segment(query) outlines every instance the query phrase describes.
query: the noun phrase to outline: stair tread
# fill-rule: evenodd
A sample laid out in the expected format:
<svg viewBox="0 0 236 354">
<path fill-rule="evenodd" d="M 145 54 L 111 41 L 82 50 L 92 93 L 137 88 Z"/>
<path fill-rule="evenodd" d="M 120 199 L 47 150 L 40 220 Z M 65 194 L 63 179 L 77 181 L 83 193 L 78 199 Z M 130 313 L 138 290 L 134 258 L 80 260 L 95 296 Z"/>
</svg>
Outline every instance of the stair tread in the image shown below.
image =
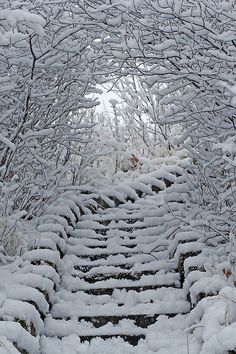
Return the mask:
<svg viewBox="0 0 236 354">
<path fill-rule="evenodd" d="M 98 281 L 92 284 L 87 282 L 82 279 L 78 278 L 74 278 L 73 276 L 69 275 L 64 275 L 62 278 L 62 284 L 66 289 L 71 290 L 84 290 L 100 288 L 115 288 L 128 287 L 126 288 L 133 287 L 151 286 L 158 285 L 158 286 L 173 285 L 171 284 L 178 286 L 180 283 L 180 277 L 179 273 L 156 273 L 155 275 L 151 275 L 143 276 L 138 280 L 133 280 L 121 279 L 123 280 L 115 279 L 111 279 L 104 281 Z"/>
<path fill-rule="evenodd" d="M 97 240 L 106 241 L 110 239 L 117 237 L 125 239 L 133 239 L 138 240 L 139 237 L 142 241 L 142 238 L 153 236 L 157 238 L 161 237 L 166 230 L 170 230 L 171 228 L 176 226 L 176 221 L 171 214 L 171 216 L 168 216 L 168 224 L 164 223 L 163 222 L 157 225 L 147 225 L 142 228 L 129 228 L 129 230 L 123 229 L 113 228 L 101 228 L 96 230 L 88 229 L 76 229 L 72 232 L 71 230 L 70 235 L 75 239 L 82 240 L 84 239 L 90 242 L 89 239 L 93 240 Z"/>
<path fill-rule="evenodd" d="M 118 324 L 115 325 L 110 322 L 100 327 L 95 327 L 91 323 L 84 320 L 79 321 L 70 319 L 69 320 L 48 318 L 45 322 L 45 332 L 47 336 L 52 337 L 56 336 L 60 337 L 67 336 L 71 334 L 76 334 L 80 336 L 90 336 L 113 335 L 130 335 L 145 334 L 147 329 L 135 325 L 133 320 L 127 319 L 118 320 Z"/>
<path fill-rule="evenodd" d="M 144 303 L 166 301 L 173 301 L 186 300 L 186 291 L 181 288 L 172 288 L 171 291 L 167 288 L 163 287 L 155 290 L 145 290 L 138 292 L 133 290 L 129 290 L 123 289 L 124 290 L 114 289 L 114 290 L 112 295 L 95 295 L 87 294 L 80 290 L 76 293 L 72 293 L 69 291 L 63 289 L 59 294 L 60 299 L 66 302 L 79 301 L 84 302 L 87 304 L 97 304 L 101 305 L 107 303 L 124 304 L 130 301 L 130 298 L 134 299 L 138 303 Z"/>
<path fill-rule="evenodd" d="M 159 244 L 159 242 L 155 242 L 148 244 L 137 244 L 135 247 L 131 248 L 126 246 L 120 245 L 115 242 L 114 243 L 110 243 L 106 248 L 99 248 L 101 247 L 91 248 L 80 244 L 73 246 L 68 245 L 67 250 L 67 254 L 70 254 L 77 255 L 83 258 L 93 256 L 101 256 L 103 255 L 108 257 L 109 256 L 122 254 L 125 255 L 130 254 L 141 253 L 142 254 L 151 252 L 154 250 L 167 250 L 167 246 L 165 245 Z"/>
<path fill-rule="evenodd" d="M 124 290 L 140 292 L 148 290 L 157 290 L 161 288 L 172 288 L 178 289 L 180 288 L 180 284 L 168 284 L 162 285 L 164 284 L 160 285 L 152 285 L 134 286 L 124 287 L 124 286 L 113 288 L 96 288 L 84 289 L 84 292 L 87 294 L 98 295 L 102 295 L 106 294 L 111 295 L 113 294 L 114 290 Z M 71 291 L 74 293 L 78 291 L 78 289 L 76 290 L 76 289 Z"/>
<path fill-rule="evenodd" d="M 90 276 L 99 275 L 110 276 L 120 274 L 134 274 L 142 272 L 152 271 L 156 272 L 164 269 L 169 272 L 170 271 L 176 271 L 177 269 L 178 261 L 174 259 L 172 260 L 166 260 L 164 259 L 159 261 L 155 260 L 153 261 L 154 257 L 153 259 L 146 263 L 123 264 L 93 265 L 79 265 L 75 262 L 73 263 L 73 267 L 75 271 L 72 271 L 71 274 L 75 274 L 80 271 L 82 277 L 85 275 Z"/>
<path fill-rule="evenodd" d="M 80 256 L 71 255 L 71 263 L 73 262 L 74 265 L 79 266 L 93 266 L 93 267 L 97 266 L 114 265 L 118 266 L 119 265 L 130 265 L 147 263 L 152 262 L 155 260 L 158 261 L 163 261 L 169 258 L 168 256 L 168 252 L 162 252 L 162 255 L 159 251 L 159 253 L 152 252 L 151 254 L 143 254 L 139 253 L 133 254 L 128 253 L 126 254 L 117 254 L 107 256 L 103 255 L 102 254 L 103 258 L 101 257 L 94 260 L 88 257 L 83 258 Z M 69 255 L 65 256 L 68 257 Z"/>
<path fill-rule="evenodd" d="M 68 245 L 72 246 L 81 245 L 87 247 L 108 247 L 112 244 L 116 243 L 117 245 L 126 247 L 147 244 L 149 244 L 157 242 L 161 243 L 161 238 L 155 231 L 155 235 L 139 235 L 135 236 L 130 239 L 130 235 L 123 235 L 123 236 L 115 234 L 113 237 L 101 238 L 89 238 L 83 237 L 80 238 L 70 237 L 68 241 Z M 166 230 L 159 230 L 158 234 Z"/>
<path fill-rule="evenodd" d="M 88 275 L 88 274 L 79 275 L 79 277 L 87 282 L 92 283 L 94 283 L 98 281 L 105 281 L 111 279 L 117 279 L 122 280 L 120 279 L 136 280 L 140 279 L 143 275 L 155 275 L 156 273 L 155 269 L 154 271 L 148 270 L 150 271 L 135 272 L 137 273 L 132 272 L 128 272 L 110 273 L 104 273 Z"/>
<path fill-rule="evenodd" d="M 60 302 L 52 307 L 52 314 L 54 318 L 62 318 L 74 316 L 83 317 L 93 317 L 99 316 L 103 317 L 110 316 L 120 316 L 141 315 L 170 314 L 174 314 L 188 312 L 190 305 L 187 300 L 172 301 L 162 301 L 154 303 L 146 303 L 136 304 L 132 306 L 131 304 L 126 304 L 119 306 L 113 303 L 102 304 L 90 304 L 86 305 L 79 302 Z"/>
</svg>

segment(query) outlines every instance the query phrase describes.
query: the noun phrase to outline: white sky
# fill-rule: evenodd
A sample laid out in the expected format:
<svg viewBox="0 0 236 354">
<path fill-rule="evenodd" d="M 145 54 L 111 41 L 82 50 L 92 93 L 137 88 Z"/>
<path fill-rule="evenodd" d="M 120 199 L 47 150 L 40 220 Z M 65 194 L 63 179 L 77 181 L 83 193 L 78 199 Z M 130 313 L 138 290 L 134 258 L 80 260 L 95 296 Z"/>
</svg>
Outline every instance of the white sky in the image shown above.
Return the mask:
<svg viewBox="0 0 236 354">
<path fill-rule="evenodd" d="M 96 107 L 96 112 L 100 113 L 104 111 L 112 112 L 112 107 L 110 103 L 109 102 L 110 99 L 118 99 L 116 100 L 120 101 L 120 99 L 115 93 L 111 91 L 107 92 L 106 91 L 103 87 L 100 88 L 105 91 L 104 92 L 104 93 L 99 96 L 98 99 L 101 103 L 100 105 Z"/>
</svg>

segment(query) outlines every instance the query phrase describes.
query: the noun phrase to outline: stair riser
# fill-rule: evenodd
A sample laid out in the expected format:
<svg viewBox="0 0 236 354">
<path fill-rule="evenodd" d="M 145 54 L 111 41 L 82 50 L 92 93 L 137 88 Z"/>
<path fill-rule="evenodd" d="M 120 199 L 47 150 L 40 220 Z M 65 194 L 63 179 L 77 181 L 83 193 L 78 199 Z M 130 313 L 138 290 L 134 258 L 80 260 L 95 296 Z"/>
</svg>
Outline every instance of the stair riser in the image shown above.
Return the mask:
<svg viewBox="0 0 236 354">
<path fill-rule="evenodd" d="M 137 292 L 139 292 L 149 290 L 154 290 L 159 289 L 163 287 L 168 288 L 174 288 L 178 289 L 179 287 L 174 284 L 164 284 L 160 285 L 156 285 L 148 286 L 137 287 L 133 286 L 129 287 L 123 287 L 109 288 L 91 289 L 85 289 L 84 292 L 88 294 L 95 295 L 112 295 L 115 289 L 122 290 L 124 289 L 128 291 L 133 290 Z M 72 291 L 72 293 L 75 293 L 79 290 L 74 290 L 76 291 Z"/>
</svg>

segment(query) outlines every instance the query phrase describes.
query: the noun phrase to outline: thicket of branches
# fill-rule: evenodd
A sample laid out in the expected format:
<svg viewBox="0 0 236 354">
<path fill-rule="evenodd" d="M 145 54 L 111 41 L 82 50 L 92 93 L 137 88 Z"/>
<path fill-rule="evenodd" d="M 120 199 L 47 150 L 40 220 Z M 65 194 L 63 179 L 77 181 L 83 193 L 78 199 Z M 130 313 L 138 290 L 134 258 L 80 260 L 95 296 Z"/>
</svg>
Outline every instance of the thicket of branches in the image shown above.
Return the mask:
<svg viewBox="0 0 236 354">
<path fill-rule="evenodd" d="M 121 3 L 111 1 L 105 6 L 100 1 L 96 2 L 98 14 L 100 9 L 104 15 L 101 28 L 106 24 L 109 33 L 105 39 L 107 55 L 111 57 L 119 63 L 122 73 L 127 76 L 132 75 L 136 76 L 149 93 L 154 91 L 155 102 L 158 103 L 159 111 L 155 118 L 149 108 L 149 118 L 163 130 L 165 126 L 181 125 L 182 135 L 178 142 L 188 149 L 193 162 L 191 168 L 196 200 L 201 206 L 211 213 L 209 224 L 228 238 L 235 233 L 235 218 L 236 185 L 235 155 L 236 151 L 236 117 L 235 102 L 233 96 L 235 81 L 234 71 L 236 56 L 236 43 L 234 1 L 226 1 L 212 0 L 208 1 L 140 0 Z M 135 86 L 132 90 L 128 91 L 128 105 L 126 111 L 135 111 L 134 115 L 140 114 L 140 109 L 145 99 L 143 93 L 139 97 L 139 103 L 131 96 L 135 96 Z M 96 18 L 99 22 L 100 15 Z"/>
<path fill-rule="evenodd" d="M 0 28 L 1 35 L 0 62 L 1 73 L 0 120 L 0 181 L 1 195 L 0 204 L 2 219 L 11 216 L 10 225 L 23 216 L 27 218 L 37 214 L 46 202 L 55 196 L 59 186 L 78 181 L 79 172 L 76 158 L 82 151 L 87 154 L 82 165 L 90 161 L 96 149 L 88 152 L 81 147 L 81 143 L 88 144 L 92 136 L 93 121 L 87 110 L 97 104 L 88 95 L 97 91 L 97 85 L 112 79 L 117 90 L 124 91 L 124 85 L 130 85 L 123 98 L 128 103 L 123 112 L 130 119 L 134 118 L 134 126 L 139 134 L 141 126 L 145 134 L 145 123 L 141 114 L 146 113 L 153 130 L 170 146 L 174 143 L 169 137 L 170 126 L 181 126 L 182 135 L 178 142 L 188 148 L 193 159 L 192 170 L 197 202 L 211 210 L 220 230 L 228 234 L 234 232 L 233 216 L 235 212 L 235 184 L 236 168 L 235 161 L 236 129 L 235 104 L 233 98 L 235 79 L 236 43 L 234 1 L 206 0 L 181 1 L 171 0 L 136 0 L 120 2 L 108 0 L 35 1 L 22 1 L 1 1 Z M 68 179 L 68 171 L 72 171 L 72 179 Z"/>
</svg>

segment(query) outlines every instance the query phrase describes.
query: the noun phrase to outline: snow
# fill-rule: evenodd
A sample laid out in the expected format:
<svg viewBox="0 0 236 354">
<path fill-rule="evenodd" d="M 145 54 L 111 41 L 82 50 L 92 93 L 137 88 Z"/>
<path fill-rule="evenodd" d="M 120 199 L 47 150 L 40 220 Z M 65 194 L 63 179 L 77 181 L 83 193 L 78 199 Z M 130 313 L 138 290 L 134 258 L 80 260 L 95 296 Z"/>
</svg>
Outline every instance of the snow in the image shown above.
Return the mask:
<svg viewBox="0 0 236 354">
<path fill-rule="evenodd" d="M 54 285 L 52 281 L 37 274 L 20 274 L 20 272 L 16 272 L 16 273 L 11 275 L 11 281 L 15 281 L 20 284 L 24 285 L 41 289 L 47 291 L 48 293 L 52 293 L 53 288 L 53 284 Z M 7 279 L 7 275 L 6 273 L 6 277 Z"/>
<path fill-rule="evenodd" d="M 14 346 L 6 337 L 0 336 L 0 354 L 10 354 L 8 353 L 14 354 L 18 354 L 20 353 Z"/>
<path fill-rule="evenodd" d="M 30 239 L 22 255 L 9 265 L 2 266 L 0 276 L 4 280 L 0 290 L 0 335 L 0 353 L 6 350 L 3 343 L 17 342 L 17 348 L 23 348 L 30 353 L 53 354 L 62 352 L 70 354 L 105 354 L 116 353 L 141 354 L 146 353 L 177 354 L 220 354 L 235 347 L 234 335 L 236 316 L 234 305 L 236 298 L 231 262 L 223 255 L 228 246 L 223 244 L 219 246 L 213 257 L 211 244 L 206 242 L 213 234 L 198 226 L 202 223 L 207 224 L 207 219 L 193 220 L 186 207 L 191 198 L 190 189 L 184 178 L 182 167 L 170 165 L 161 165 L 159 170 L 140 176 L 136 179 L 127 183 L 118 183 L 106 189 L 103 184 L 95 194 L 93 186 L 65 192 L 63 196 L 54 201 L 37 221 L 37 230 L 34 239 Z M 144 329 L 128 316 L 155 316 L 157 322 Z M 132 335 L 143 336 L 136 347 L 127 343 L 119 336 Z M 185 279 L 181 289 L 179 268 L 181 255 L 192 255 L 184 260 L 183 267 Z M 117 318 L 117 322 L 96 323 L 95 316 Z M 97 337 L 88 342 L 80 343 L 83 336 Z M 36 330 L 36 337 L 29 334 L 31 322 Z M 98 204 L 103 202 L 110 206 L 106 209 L 98 209 Z M 15 319 L 25 321 L 28 333 Z M 110 335 L 118 337 L 104 340 L 98 337 Z M 90 206 L 97 208 L 96 213 L 91 212 Z M 158 194 L 153 190 L 152 186 L 158 187 Z M 126 202 L 131 195 L 134 202 Z M 230 260 L 235 255 L 231 251 Z M 45 315 L 45 321 L 40 316 Z"/>
<path fill-rule="evenodd" d="M 195 304 L 197 299 L 197 296 L 202 293 L 208 295 L 214 295 L 218 293 L 222 288 L 228 284 L 229 284 L 229 282 L 226 277 L 221 276 L 217 274 L 214 275 L 210 277 L 206 276 L 206 275 L 198 280 L 191 286 L 190 291 L 190 295 L 192 303 Z"/>
<path fill-rule="evenodd" d="M 4 295 L 9 299 L 13 299 L 17 300 L 28 301 L 28 302 L 32 301 L 37 305 L 39 310 L 43 313 L 46 314 L 49 308 L 49 306 L 44 296 L 41 292 L 36 289 L 26 286 L 19 285 L 15 284 L 16 283 L 10 284 L 8 282 L 7 287 L 5 283 L 5 293 Z M 2 299 L 1 301 L 0 299 L 0 303 L 3 303 Z"/>
<path fill-rule="evenodd" d="M 30 273 L 37 274 L 47 279 L 48 279 L 57 286 L 59 285 L 60 279 L 59 275 L 54 268 L 49 265 L 43 264 L 38 265 L 34 265 L 27 263 L 25 263 L 23 268 L 18 269 L 18 272 L 21 273 L 26 274 Z"/>
<path fill-rule="evenodd" d="M 154 49 L 158 51 L 162 51 L 167 49 L 171 47 L 176 45 L 176 41 L 172 39 L 168 40 L 166 40 L 163 42 L 157 45 L 153 46 L 153 50 Z"/>
<path fill-rule="evenodd" d="M 38 15 L 29 12 L 29 11 L 17 9 L 2 9 L 0 15 L 0 21 L 6 22 L 9 26 L 13 28 L 17 27 L 17 24 L 20 23 L 24 24 L 32 30 L 37 34 L 41 36 L 43 36 L 44 32 L 43 27 L 45 24 L 45 19 L 42 17 Z"/>
<path fill-rule="evenodd" d="M 8 138 L 4 137 L 1 133 L 0 136 L 0 142 L 4 143 L 5 145 L 13 151 L 15 151 L 15 144 L 11 142 Z"/>
<path fill-rule="evenodd" d="M 126 279 L 122 280 L 110 278 L 108 281 L 98 281 L 94 284 L 90 284 L 86 282 L 82 279 L 72 277 L 68 275 L 64 275 L 62 278 L 62 283 L 65 288 L 72 291 L 79 290 L 91 289 L 104 288 L 113 288 L 128 287 L 137 286 L 141 287 L 146 286 L 151 286 L 155 285 L 159 286 L 172 285 L 179 286 L 179 273 L 169 273 L 165 274 L 164 271 L 158 271 L 155 275 L 151 275 L 147 276 L 143 275 L 139 280 L 134 280 L 134 281 Z"/>
<path fill-rule="evenodd" d="M 40 224 L 37 229 L 40 232 L 52 232 L 61 233 L 65 240 L 66 238 L 67 240 L 67 235 L 65 230 L 63 226 L 63 225 L 57 223 L 45 222 L 47 223 Z"/>
<path fill-rule="evenodd" d="M 183 313 L 188 312 L 189 308 L 189 302 L 185 300 L 175 301 L 158 301 L 153 304 L 149 303 L 143 303 L 139 304 L 136 300 L 132 293 L 130 296 L 127 296 L 125 302 L 122 306 L 118 306 L 118 304 L 113 303 L 94 305 L 91 304 L 86 306 L 79 298 L 71 302 L 66 302 L 66 303 L 62 301 L 54 305 L 52 309 L 52 315 L 56 318 L 62 318 L 74 316 L 83 317 L 103 316 L 105 314 L 108 316 L 115 316 L 136 315 L 142 314 L 146 315 L 163 314 L 172 314 Z"/>
<path fill-rule="evenodd" d="M 63 252 L 65 252 L 66 248 L 66 243 L 64 239 L 59 236 L 56 232 L 49 232 L 51 231 L 46 232 L 42 231 L 43 232 L 38 233 L 34 239 L 29 241 L 28 245 L 28 249 L 30 250 L 40 248 L 47 248 L 55 251 L 59 249 Z"/>
<path fill-rule="evenodd" d="M 47 263 L 51 265 L 57 269 L 57 271 L 60 271 L 62 266 L 62 263 L 60 259 L 60 255 L 58 251 L 54 251 L 49 249 L 34 249 L 36 250 L 26 251 L 23 255 L 23 260 L 27 260 L 33 262 L 38 262 L 42 264 L 43 263 Z M 46 282 L 45 278 L 44 281 L 45 282 Z M 36 275 L 33 276 L 36 277 Z"/>
<path fill-rule="evenodd" d="M 46 321 L 46 325 L 45 329 L 47 336 L 55 336 L 55 335 L 59 337 L 68 336 L 72 334 L 77 334 L 78 336 L 109 335 L 123 335 L 121 334 L 134 335 L 145 334 L 147 331 L 144 329 L 137 326 L 133 323 L 135 321 L 124 319 L 119 321 L 119 323 L 115 326 L 110 323 L 98 328 L 93 328 L 91 324 L 83 320 L 79 322 L 76 320 L 70 320 L 66 321 L 62 320 L 54 320 L 49 317 Z"/>
<path fill-rule="evenodd" d="M 31 322 L 33 324 L 36 331 L 36 334 L 39 334 L 43 332 L 44 327 L 43 322 L 38 312 L 35 308 L 34 306 L 29 303 L 21 301 L 15 300 L 6 299 L 3 303 L 0 310 L 0 318 L 3 320 L 10 320 L 19 319 L 27 322 Z"/>
<path fill-rule="evenodd" d="M 18 347 L 24 349 L 30 353 L 31 354 L 40 354 L 39 347 L 39 337 L 34 337 L 29 334 L 19 323 L 10 321 L 0 321 L 0 330 L 1 336 L 5 337 L 12 342 L 17 344 Z"/>
<path fill-rule="evenodd" d="M 144 354 L 142 353 L 152 354 L 156 353 L 165 354 L 175 353 L 180 354 L 199 354 L 201 346 L 196 337 L 191 336 L 186 332 L 187 320 L 186 315 L 179 315 L 172 319 L 165 316 L 160 316 L 158 319 L 156 324 L 150 326 L 148 330 L 143 329 L 144 334 L 146 331 L 146 340 L 141 339 L 136 347 L 133 346 L 119 338 L 113 338 L 105 340 L 98 338 L 92 339 L 90 344 L 87 342 L 81 343 L 78 335 L 74 334 L 66 336 L 61 340 L 55 338 L 43 338 L 42 342 L 43 354 L 49 354 L 54 353 L 55 348 L 63 348 L 65 354 L 75 354 L 79 353 L 88 354 L 110 354 L 112 349 L 113 354 L 120 354 L 124 353 L 129 354 Z M 121 322 L 116 328 L 120 330 L 120 335 L 122 331 L 122 327 L 128 332 L 134 330 L 132 322 L 127 321 L 125 322 Z M 115 328 L 110 328 L 110 330 L 114 330 Z M 70 323 L 73 327 L 73 322 Z"/>
</svg>

